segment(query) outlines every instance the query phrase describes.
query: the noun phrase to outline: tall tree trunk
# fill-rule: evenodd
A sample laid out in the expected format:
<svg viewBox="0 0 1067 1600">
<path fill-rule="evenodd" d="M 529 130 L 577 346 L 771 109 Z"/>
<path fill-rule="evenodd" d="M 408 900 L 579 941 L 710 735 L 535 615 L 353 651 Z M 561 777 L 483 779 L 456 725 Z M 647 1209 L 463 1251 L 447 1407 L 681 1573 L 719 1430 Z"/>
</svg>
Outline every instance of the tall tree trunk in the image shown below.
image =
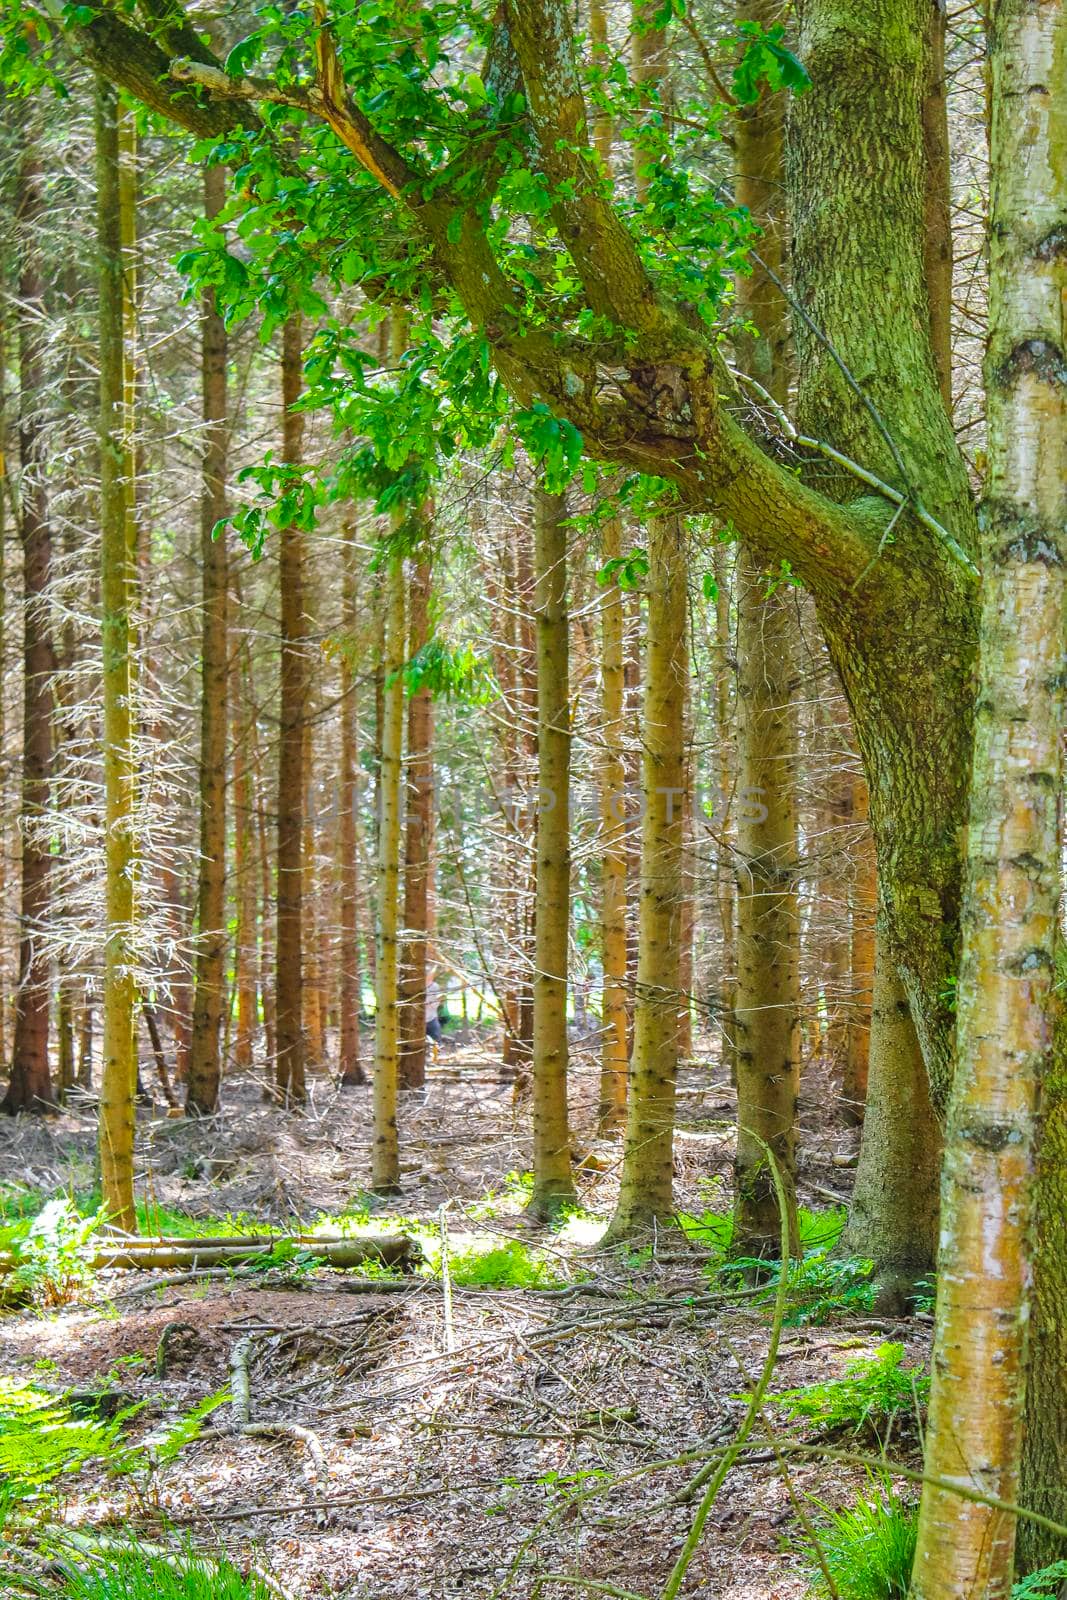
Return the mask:
<svg viewBox="0 0 1067 1600">
<path fill-rule="evenodd" d="M 427 938 L 431 889 L 431 854 L 433 819 L 433 750 L 434 706 L 430 688 L 424 684 L 409 696 L 407 738 L 407 792 L 404 893 L 404 937 L 400 982 L 400 1033 L 399 1084 L 402 1089 L 419 1089 L 425 1084 L 426 1036 Z M 409 656 L 413 658 L 429 639 L 430 561 L 425 555 L 412 566 L 408 623 Z"/>
<path fill-rule="evenodd" d="M 201 330 L 202 398 L 204 429 L 203 475 L 200 512 L 202 579 L 200 801 L 200 834 L 197 959 L 190 1058 L 185 1105 L 186 1115 L 211 1115 L 217 1108 L 221 1074 L 220 1035 L 225 987 L 226 943 L 226 781 L 228 690 L 228 566 L 225 540 L 212 532 L 226 510 L 227 432 L 227 338 L 213 288 L 204 291 Z M 225 201 L 225 170 L 213 165 L 204 172 L 204 210 L 209 223 L 220 211 Z"/>
<path fill-rule="evenodd" d="M 688 670 L 686 643 L 686 550 L 683 524 L 678 516 L 655 516 L 649 522 L 648 545 L 646 673 L 642 727 L 641 804 L 641 864 L 636 1001 L 624 1155 L 618 1204 L 606 1238 L 621 1240 L 655 1223 L 667 1222 L 673 1214 L 673 1140 L 681 1001 L 679 990 L 679 938 L 683 820 L 685 678 Z"/>
<path fill-rule="evenodd" d="M 234 1061 L 238 1071 L 250 1071 L 254 1063 L 253 1046 L 257 1028 L 259 929 L 256 871 L 257 861 L 254 838 L 254 798 L 250 754 L 251 730 L 246 712 L 240 702 L 240 658 L 235 654 L 231 671 L 231 730 L 234 753 L 233 780 L 234 894 L 237 912 L 234 963 L 234 983 L 237 1009 Z M 239 591 L 234 590 L 234 598 L 239 601 Z"/>
<path fill-rule="evenodd" d="M 385 623 L 377 875 L 377 957 L 375 977 L 375 1029 L 373 1102 L 372 1188 L 379 1194 L 399 1193 L 399 1149 L 397 1119 L 399 1035 L 399 958 L 398 941 L 404 710 L 405 584 L 403 559 L 390 556 L 385 583 L 386 610 Z M 398 360 L 405 348 L 402 320 L 397 316 L 393 350 Z"/>
<path fill-rule="evenodd" d="M 357 622 L 357 561 L 356 530 L 353 525 L 346 530 L 343 587 L 343 627 L 346 638 L 340 661 L 340 709 L 341 731 L 339 848 L 340 854 L 341 940 L 340 949 L 340 1028 L 339 1067 L 342 1087 L 362 1086 L 368 1081 L 360 1057 L 359 1021 L 362 1004 L 362 984 L 359 951 L 359 904 L 360 896 L 358 818 L 359 704 L 353 660 Z"/>
<path fill-rule="evenodd" d="M 39 233 L 45 221 L 40 168 L 33 153 L 23 155 L 17 180 L 16 209 L 20 233 L 18 320 L 20 375 L 19 434 L 21 477 L 20 533 L 23 552 L 24 590 L 23 654 L 24 670 L 22 785 L 20 816 L 21 850 L 21 887 L 19 937 L 19 981 L 16 995 L 11 1079 L 1 1108 L 9 1113 L 50 1108 L 54 1099 L 48 1058 L 50 963 L 43 945 L 50 908 L 50 851 L 43 818 L 49 804 L 53 750 L 53 681 L 55 665 L 50 616 L 51 538 L 46 491 L 46 462 L 41 411 L 47 389 L 44 362 L 47 333 Z"/>
<path fill-rule="evenodd" d="M 715 727 L 718 744 L 718 791 L 712 811 L 721 832 L 716 864 L 716 891 L 721 938 L 721 967 L 718 986 L 719 1009 L 718 1022 L 721 1038 L 720 1059 L 731 1083 L 736 1084 L 736 911 L 737 889 L 729 835 L 735 785 L 733 738 L 735 722 L 732 712 L 730 691 L 732 650 L 730 608 L 733 572 L 727 568 L 727 551 L 721 544 L 715 549 L 713 573 L 717 591 L 715 602 Z"/>
<path fill-rule="evenodd" d="M 103 1198 L 112 1223 L 128 1232 L 136 1231 L 133 1191 L 134 1104 L 137 1081 L 135 1010 L 137 996 L 134 962 L 136 765 L 132 695 L 132 641 L 136 577 L 131 552 L 133 458 L 125 334 L 128 317 L 124 282 L 122 196 L 117 96 L 102 78 L 97 85 L 98 244 L 100 260 L 101 628 L 103 659 L 103 757 L 105 790 L 106 920 L 104 960 L 102 1073 L 100 1103 L 100 1155 Z"/>
<path fill-rule="evenodd" d="M 300 1107 L 306 1100 L 304 1042 L 302 1022 L 303 957 L 303 817 L 305 790 L 303 725 L 309 682 L 305 612 L 303 534 L 291 524 L 281 530 L 279 560 L 281 607 L 281 679 L 277 817 L 277 917 L 275 989 L 275 1023 L 276 1043 L 275 1092 L 280 1105 Z M 302 460 L 304 429 L 302 414 L 294 410 L 302 385 L 302 318 L 294 313 L 284 324 L 282 360 L 282 452 L 285 463 L 298 467 Z"/>
<path fill-rule="evenodd" d="M 537 486 L 534 497 L 538 784 L 534 978 L 533 983 L 533 1144 L 534 1186 L 530 1204 L 533 1214 L 548 1220 L 576 1197 L 571 1165 L 567 1095 L 568 1061 L 567 1000 L 570 914 L 570 785 L 569 618 L 567 596 L 567 538 L 565 497 Z"/>
<path fill-rule="evenodd" d="M 600 782 L 601 865 L 602 1015 L 601 1067 L 598 1124 L 602 1136 L 614 1134 L 624 1126 L 627 1091 L 626 925 L 626 805 L 623 742 L 624 684 L 624 596 L 614 576 L 608 581 L 601 608 L 602 646 L 601 684 L 603 735 Z M 612 518 L 604 526 L 603 557 L 606 565 L 621 556 L 621 528 L 618 519 Z"/>
<path fill-rule="evenodd" d="M 998 0 L 992 12 L 990 327 L 987 362 L 989 478 L 982 527 L 983 584 L 978 695 L 959 997 L 959 1055 L 946 1136 L 933 1371 L 925 1461 L 929 1475 L 980 1486 L 985 1493 L 1016 1502 L 1023 1437 L 1024 1362 L 1029 1308 L 1030 1238 L 1038 1091 L 1052 1036 L 1063 838 L 1064 637 L 1067 619 L 1067 253 L 1067 11 L 1061 2 L 1037 7 L 1025 0 Z M 916 1600 L 945 1600 L 966 1592 L 1001 1600 L 1012 1592 L 1015 1518 L 927 1481 L 922 1494 L 913 1584 Z M 1064 1434 L 1063 1372 L 1049 1368 L 1037 1334 L 1030 1411 L 1046 1446 Z M 1039 1317 L 1061 1311 L 1067 1266 L 1044 1255 Z M 1055 1472 L 1064 1459 L 1053 1449 L 1030 1449 L 1030 1464 Z"/>
<path fill-rule="evenodd" d="M 797 729 L 792 700 L 795 690 L 795 623 L 788 584 L 765 592 L 764 564 L 743 544 L 737 558 L 738 658 L 737 705 L 740 806 L 737 815 L 737 926 L 738 970 L 735 1007 L 738 1110 L 733 1247 L 738 1255 L 774 1254 L 780 1238 L 778 1206 L 767 1150 L 773 1153 L 791 1211 L 790 1230 L 795 1240 L 796 1107 L 799 1085 L 799 923 L 795 883 L 797 840 L 795 774 Z M 782 190 L 785 96 L 764 94 L 754 104 L 738 106 L 735 118 L 737 161 L 736 197 L 760 226 L 759 257 L 737 283 L 738 312 L 756 333 L 739 340 L 738 362 L 781 405 L 788 394 L 788 308 L 781 284 L 786 252 Z M 779 13 L 774 0 L 746 0 L 739 8 L 740 23 L 768 28 Z"/>
</svg>

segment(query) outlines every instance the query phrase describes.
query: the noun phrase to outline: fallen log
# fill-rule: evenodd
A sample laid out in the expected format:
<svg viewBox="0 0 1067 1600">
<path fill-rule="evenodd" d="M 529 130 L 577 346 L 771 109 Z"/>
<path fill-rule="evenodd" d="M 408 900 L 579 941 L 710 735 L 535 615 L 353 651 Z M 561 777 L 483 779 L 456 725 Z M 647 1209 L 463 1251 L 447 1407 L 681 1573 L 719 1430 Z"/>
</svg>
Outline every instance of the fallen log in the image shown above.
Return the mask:
<svg viewBox="0 0 1067 1600">
<path fill-rule="evenodd" d="M 332 1239 L 311 1235 L 278 1235 L 221 1236 L 203 1239 L 157 1237 L 151 1238 L 123 1237 L 112 1242 L 104 1238 L 93 1239 L 86 1252 L 88 1264 L 94 1270 L 113 1268 L 146 1270 L 246 1265 L 289 1249 L 313 1259 L 317 1263 L 338 1268 L 356 1267 L 371 1261 L 410 1270 L 423 1258 L 420 1243 L 407 1234 L 384 1234 Z M 0 1251 L 0 1277 L 12 1271 L 19 1265 L 17 1253 Z"/>
</svg>

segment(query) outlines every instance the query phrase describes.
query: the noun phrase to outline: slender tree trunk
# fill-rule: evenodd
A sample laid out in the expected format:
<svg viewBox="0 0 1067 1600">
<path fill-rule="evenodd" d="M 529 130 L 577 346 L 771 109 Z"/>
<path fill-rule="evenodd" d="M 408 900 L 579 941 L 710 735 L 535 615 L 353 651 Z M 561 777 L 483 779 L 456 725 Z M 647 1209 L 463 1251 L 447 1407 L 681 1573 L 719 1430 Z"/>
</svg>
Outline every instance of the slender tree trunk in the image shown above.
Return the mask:
<svg viewBox="0 0 1067 1600">
<path fill-rule="evenodd" d="M 213 288 L 203 294 L 201 346 L 204 447 L 201 505 L 202 623 L 201 665 L 200 838 L 197 959 L 190 1060 L 185 1103 L 186 1115 L 211 1115 L 217 1108 L 221 1075 L 220 1034 L 225 989 L 226 925 L 226 792 L 228 685 L 228 568 L 225 538 L 212 532 L 226 510 L 227 430 L 227 338 Z M 225 200 L 225 170 L 214 165 L 204 172 L 204 209 L 208 222 L 218 214 Z"/>
<path fill-rule="evenodd" d="M 626 1238 L 655 1223 L 668 1223 L 673 1213 L 673 1137 L 681 1005 L 679 974 L 684 762 L 684 687 L 688 664 L 686 645 L 686 551 L 683 525 L 677 516 L 656 516 L 649 523 L 648 546 L 646 674 L 642 725 L 640 910 L 633 1055 L 631 1063 L 624 1156 L 618 1204 L 606 1238 L 611 1242 Z"/>
<path fill-rule="evenodd" d="M 425 1085 L 426 1041 L 427 936 L 431 887 L 431 856 L 433 817 L 433 751 L 434 705 L 429 686 L 421 686 L 410 695 L 408 703 L 407 754 L 407 800 L 405 836 L 404 935 L 400 982 L 400 1035 L 399 1084 L 402 1089 L 417 1089 Z M 413 658 L 429 639 L 430 561 L 425 555 L 413 567 L 410 585 L 410 601 L 408 621 L 409 656 Z"/>
<path fill-rule="evenodd" d="M 602 644 L 601 690 L 604 747 L 601 762 L 600 789 L 601 858 L 602 1018 L 601 1068 L 598 1125 L 601 1136 L 615 1134 L 624 1126 L 627 1091 L 626 920 L 626 807 L 623 738 L 624 687 L 624 595 L 613 577 L 608 581 L 601 608 Z M 606 564 L 621 557 L 621 526 L 614 517 L 604 527 L 603 557 Z"/>
<path fill-rule="evenodd" d="M 404 710 L 405 586 L 403 559 L 391 557 L 385 581 L 386 606 L 381 736 L 380 801 L 377 871 L 377 957 L 375 983 L 376 1000 L 373 1099 L 372 1189 L 381 1195 L 400 1192 L 397 1114 L 399 1036 L 399 960 L 398 941 Z M 394 332 L 394 350 L 398 359 L 404 348 L 403 331 Z"/>
<path fill-rule="evenodd" d="M 733 868 L 730 835 L 734 806 L 735 775 L 733 742 L 735 721 L 732 715 L 730 688 L 732 648 L 730 609 L 733 573 L 727 568 L 726 549 L 720 545 L 715 550 L 713 574 L 717 588 L 715 604 L 715 725 L 718 744 L 718 793 L 715 797 L 714 816 L 721 833 L 717 856 L 716 890 L 721 938 L 721 968 L 718 985 L 719 1005 L 718 1023 L 721 1035 L 721 1063 L 733 1085 L 737 1080 L 736 1043 L 736 876 Z"/>
<path fill-rule="evenodd" d="M 737 1255 L 760 1256 L 775 1253 L 780 1236 L 777 1198 L 766 1150 L 773 1153 L 791 1210 L 790 1229 L 795 1238 L 796 1107 L 799 1084 L 799 923 L 795 884 L 797 829 L 794 767 L 797 735 L 792 699 L 795 691 L 795 623 L 787 584 L 766 595 L 763 563 L 744 545 L 737 558 L 738 656 L 737 701 L 740 804 L 737 815 L 737 924 L 738 972 L 735 1002 L 738 1115 L 733 1246 Z M 736 108 L 737 198 L 762 229 L 758 259 L 737 283 L 738 310 L 757 335 L 739 340 L 739 363 L 781 404 L 788 394 L 788 309 L 781 283 L 786 253 L 782 187 L 784 152 L 784 96 L 763 94 L 755 104 Z M 768 28 L 778 15 L 774 0 L 745 0 L 739 9 L 739 21 Z"/>
<path fill-rule="evenodd" d="M 570 911 L 570 794 L 569 620 L 567 598 L 567 542 L 565 497 L 537 487 L 534 501 L 538 783 L 534 978 L 533 983 L 533 1088 L 534 1188 L 530 1204 L 533 1214 L 548 1220 L 576 1197 L 571 1165 L 567 1096 L 568 1056 L 567 999 Z"/>
<path fill-rule="evenodd" d="M 234 754 L 233 779 L 234 894 L 237 914 L 234 948 L 234 981 L 237 1011 L 234 1062 L 238 1071 L 250 1071 L 254 1063 L 253 1045 L 257 1029 L 257 962 L 259 946 L 259 925 L 257 913 L 256 855 L 254 841 L 254 799 L 249 747 L 251 732 L 245 716 L 240 714 L 240 681 L 239 658 L 234 658 L 231 676 L 231 725 Z M 234 598 L 239 601 L 239 593 L 235 589 Z"/>
<path fill-rule="evenodd" d="M 1038 1090 L 1052 1037 L 1063 841 L 1064 638 L 1067 619 L 1067 321 L 1067 11 L 1061 2 L 1037 7 L 1026 0 L 998 0 L 992 14 L 990 329 L 987 359 L 989 478 L 983 521 L 980 666 L 959 997 L 959 1054 L 946 1137 L 933 1372 L 925 1462 L 929 1475 L 970 1484 L 1012 1503 L 1018 1497 L 1031 1262 L 1030 1237 Z M 927 1482 L 922 1495 L 913 1583 L 916 1600 L 944 1600 L 967 1592 L 1003 1600 L 1012 1588 L 1015 1518 Z M 1063 1372 L 1036 1364 L 1030 1412 L 1043 1438 L 1029 1463 L 1053 1471 L 1064 1459 L 1048 1444 L 1063 1438 Z M 1061 1311 L 1067 1266 L 1044 1255 L 1037 1318 Z M 1062 1190 L 1063 1169 L 1053 1178 L 1056 1199 Z"/>
<path fill-rule="evenodd" d="M 281 603 L 281 688 L 277 815 L 277 915 L 275 993 L 276 1062 L 275 1091 L 279 1104 L 300 1108 L 306 1101 L 304 1037 L 302 1023 L 303 953 L 303 817 L 305 785 L 303 724 L 309 683 L 304 596 L 303 534 L 292 524 L 281 530 L 279 560 Z M 302 461 L 304 428 L 302 414 L 294 410 L 302 384 L 302 320 L 296 313 L 284 324 L 282 362 L 282 449 L 285 462 L 296 467 Z"/>
<path fill-rule="evenodd" d="M 113 1224 L 129 1232 L 137 1231 L 133 1199 L 133 1154 L 137 1073 L 135 1022 L 136 988 L 133 942 L 136 856 L 134 824 L 136 769 L 132 699 L 132 636 L 136 577 L 130 546 L 133 462 L 125 351 L 125 306 L 120 189 L 118 108 L 115 90 L 101 78 L 97 87 L 98 246 L 100 258 L 101 626 L 103 657 L 103 720 L 106 863 L 106 925 L 104 959 L 102 1074 L 100 1104 L 100 1154 L 103 1198 Z"/>
<path fill-rule="evenodd" d="M 357 624 L 357 562 L 356 531 L 354 526 L 347 530 L 344 560 L 343 599 L 343 625 L 346 637 L 340 667 L 341 764 L 340 769 L 340 822 L 339 829 L 341 917 L 340 980 L 340 1031 L 339 1065 L 342 1087 L 364 1086 L 368 1080 L 360 1059 L 359 1021 L 362 1003 L 362 984 L 359 951 L 359 907 L 360 893 L 358 819 L 359 704 L 352 655 Z"/>
<path fill-rule="evenodd" d="M 19 447 L 22 480 L 20 530 L 23 553 L 24 589 L 23 657 L 24 667 L 22 785 L 20 820 L 21 846 L 21 890 L 19 932 L 19 979 L 16 997 L 11 1078 L 2 1107 L 7 1113 L 48 1109 L 54 1102 L 48 1055 L 51 965 L 43 946 L 50 909 L 50 850 L 43 823 L 50 797 L 53 751 L 53 680 L 55 665 L 50 616 L 51 535 L 46 494 L 46 466 L 41 411 L 45 396 L 44 356 L 47 333 L 39 233 L 45 221 L 40 166 L 30 152 L 22 157 L 17 182 L 16 207 L 20 236 L 18 319 L 20 371 Z"/>
</svg>

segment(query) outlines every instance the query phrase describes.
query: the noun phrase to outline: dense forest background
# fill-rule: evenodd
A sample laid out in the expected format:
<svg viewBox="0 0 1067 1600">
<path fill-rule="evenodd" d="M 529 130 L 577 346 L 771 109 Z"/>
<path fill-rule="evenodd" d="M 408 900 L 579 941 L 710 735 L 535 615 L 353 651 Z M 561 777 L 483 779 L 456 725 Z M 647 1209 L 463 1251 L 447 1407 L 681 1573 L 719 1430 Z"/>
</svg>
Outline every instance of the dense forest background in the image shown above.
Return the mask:
<svg viewBox="0 0 1067 1600">
<path fill-rule="evenodd" d="M 913 0 L 704 3 L 293 6 L 5 5 L 0 60 L 0 1036 L 2 1149 L 0 1539 L 23 1592 L 295 1594 L 820 1594 L 848 1599 L 1053 1596 L 1067 1577 L 1062 963 L 1067 21 L 1060 0 L 943 9 Z M 281 1495 L 263 1480 L 265 1439 L 294 1481 Z"/>
</svg>

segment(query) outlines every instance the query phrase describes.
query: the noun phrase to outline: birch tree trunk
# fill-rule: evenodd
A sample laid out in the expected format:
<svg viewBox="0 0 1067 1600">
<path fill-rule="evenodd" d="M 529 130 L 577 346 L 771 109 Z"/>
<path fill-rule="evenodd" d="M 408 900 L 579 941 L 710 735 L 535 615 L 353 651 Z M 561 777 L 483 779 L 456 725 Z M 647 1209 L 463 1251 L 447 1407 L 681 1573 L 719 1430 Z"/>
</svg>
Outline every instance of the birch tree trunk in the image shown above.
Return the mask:
<svg viewBox="0 0 1067 1600">
<path fill-rule="evenodd" d="M 933 1375 L 926 1448 L 927 1473 L 1015 1502 L 1021 1457 L 1037 1102 L 1041 1074 L 1052 1043 L 1063 833 L 1064 636 L 1067 616 L 1067 14 L 1064 4 L 1000 0 L 992 8 L 990 327 L 987 360 L 989 479 L 982 523 L 983 584 L 978 698 L 959 997 L 958 1061 L 946 1137 Z M 921 1502 L 913 1585 L 915 1600 L 942 1600 L 973 1593 L 1000 1600 L 1012 1591 L 1015 1518 L 927 1482 Z M 1062 1372 L 1037 1367 L 1034 1401 L 1062 1411 Z"/>
<path fill-rule="evenodd" d="M 226 939 L 226 793 L 229 656 L 228 633 L 228 562 L 224 536 L 214 537 L 215 524 L 225 515 L 227 450 L 227 337 L 213 288 L 206 289 L 203 296 L 201 335 L 203 434 L 203 476 L 201 496 L 202 629 L 201 648 L 200 839 L 197 959 L 190 1056 L 185 1105 L 186 1115 L 211 1115 L 217 1108 L 221 1075 L 220 1036 L 225 989 Z M 209 222 L 219 213 L 225 200 L 225 176 L 223 168 L 209 165 L 204 172 L 204 211 Z"/>
<path fill-rule="evenodd" d="M 548 1221 L 576 1197 L 571 1165 L 567 1096 L 568 1055 L 567 994 L 570 914 L 570 730 L 567 576 L 566 498 L 537 486 L 534 503 L 538 782 L 536 836 L 535 961 L 533 983 L 533 1102 L 534 1186 L 530 1204 L 532 1213 Z"/>
</svg>

